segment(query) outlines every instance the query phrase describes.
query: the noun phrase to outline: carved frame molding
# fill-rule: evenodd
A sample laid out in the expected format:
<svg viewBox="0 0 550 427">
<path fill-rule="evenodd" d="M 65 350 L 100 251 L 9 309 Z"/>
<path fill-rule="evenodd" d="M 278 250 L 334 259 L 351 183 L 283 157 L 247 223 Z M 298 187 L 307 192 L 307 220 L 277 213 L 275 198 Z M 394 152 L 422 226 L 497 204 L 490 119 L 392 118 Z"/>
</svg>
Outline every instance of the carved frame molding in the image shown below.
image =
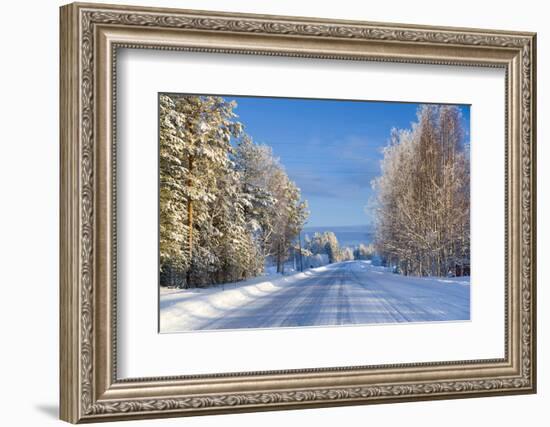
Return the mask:
<svg viewBox="0 0 550 427">
<path fill-rule="evenodd" d="M 533 393 L 536 387 L 535 292 L 535 34 L 343 21 L 85 4 L 73 4 L 61 7 L 61 250 L 61 419 L 74 422 L 292 408 L 478 396 L 505 393 Z M 507 74 L 507 111 L 506 238 L 507 246 L 505 359 L 384 366 L 371 366 L 165 378 L 148 378 L 125 381 L 116 379 L 116 186 L 114 181 L 116 112 L 116 53 L 118 48 L 166 49 L 336 59 L 504 67 Z"/>
</svg>

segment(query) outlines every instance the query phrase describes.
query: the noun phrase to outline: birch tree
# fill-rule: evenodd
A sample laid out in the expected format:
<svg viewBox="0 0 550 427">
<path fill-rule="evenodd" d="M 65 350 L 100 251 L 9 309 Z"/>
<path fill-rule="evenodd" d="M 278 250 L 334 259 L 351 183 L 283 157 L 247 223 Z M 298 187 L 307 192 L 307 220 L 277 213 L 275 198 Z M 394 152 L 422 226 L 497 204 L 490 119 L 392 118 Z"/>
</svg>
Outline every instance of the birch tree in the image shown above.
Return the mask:
<svg viewBox="0 0 550 427">
<path fill-rule="evenodd" d="M 351 259 L 353 259 L 353 253 L 350 248 L 350 253 L 346 252 L 345 256 L 343 256 L 337 237 L 334 232 L 326 231 L 323 233 L 316 232 L 313 236 L 311 240 L 306 241 L 306 248 L 314 254 L 324 254 L 328 256 L 329 263 L 335 263 L 344 260 L 351 252 Z"/>
<path fill-rule="evenodd" d="M 289 255 L 289 251 L 293 244 L 294 239 L 298 236 L 308 216 L 307 203 L 301 200 L 300 191 L 296 185 L 290 180 L 282 168 L 275 170 L 273 178 L 273 194 L 276 201 L 274 208 L 275 215 L 273 219 L 273 232 L 270 240 L 271 252 L 275 258 L 278 272 L 284 273 L 284 264 Z"/>
<path fill-rule="evenodd" d="M 470 235 L 469 224 L 470 209 L 469 146 L 465 143 L 460 111 L 457 107 L 451 106 L 430 105 L 419 107 L 418 120 L 410 130 L 393 130 L 381 164 L 381 176 L 374 180 L 373 186 L 377 193 L 376 214 L 376 247 L 390 265 L 394 265 L 402 274 L 429 275 L 465 274 L 469 268 Z"/>
</svg>

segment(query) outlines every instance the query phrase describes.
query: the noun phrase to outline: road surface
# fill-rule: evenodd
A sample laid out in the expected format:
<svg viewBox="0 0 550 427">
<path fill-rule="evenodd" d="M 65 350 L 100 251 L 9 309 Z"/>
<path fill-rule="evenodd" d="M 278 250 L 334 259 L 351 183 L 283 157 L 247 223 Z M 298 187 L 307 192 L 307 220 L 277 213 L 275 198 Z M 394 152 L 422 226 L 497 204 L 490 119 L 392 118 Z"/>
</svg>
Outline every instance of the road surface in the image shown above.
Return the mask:
<svg viewBox="0 0 550 427">
<path fill-rule="evenodd" d="M 248 285 L 201 290 L 181 290 L 161 295 L 161 332 L 192 330 L 234 329 L 384 323 L 465 320 L 470 319 L 470 288 L 468 278 L 421 278 L 400 276 L 360 260 L 329 265 L 292 276 L 283 281 L 261 282 Z"/>
</svg>

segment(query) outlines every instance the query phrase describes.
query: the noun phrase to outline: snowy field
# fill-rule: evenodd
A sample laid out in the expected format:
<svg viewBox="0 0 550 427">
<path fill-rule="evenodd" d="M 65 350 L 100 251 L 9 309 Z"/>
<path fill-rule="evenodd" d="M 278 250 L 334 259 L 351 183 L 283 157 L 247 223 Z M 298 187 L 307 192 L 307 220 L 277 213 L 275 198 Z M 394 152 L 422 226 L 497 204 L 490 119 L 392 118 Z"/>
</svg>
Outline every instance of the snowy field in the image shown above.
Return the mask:
<svg viewBox="0 0 550 427">
<path fill-rule="evenodd" d="M 265 328 L 410 322 L 447 321 L 470 320 L 470 288 L 469 277 L 451 278 L 428 278 L 408 277 L 388 272 L 385 268 L 372 266 L 368 261 L 350 261 L 324 266 L 289 276 L 273 275 L 255 278 L 247 281 L 210 288 L 181 290 L 161 288 L 160 301 L 160 332 L 252 328 Z"/>
</svg>

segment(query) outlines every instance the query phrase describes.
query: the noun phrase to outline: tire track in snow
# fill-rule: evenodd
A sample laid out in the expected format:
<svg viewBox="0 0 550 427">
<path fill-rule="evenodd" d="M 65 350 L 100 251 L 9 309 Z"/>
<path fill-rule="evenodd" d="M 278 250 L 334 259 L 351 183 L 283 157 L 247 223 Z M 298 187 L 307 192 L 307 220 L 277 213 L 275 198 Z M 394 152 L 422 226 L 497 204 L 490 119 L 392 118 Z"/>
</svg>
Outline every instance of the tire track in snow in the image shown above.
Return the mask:
<svg viewBox="0 0 550 427">
<path fill-rule="evenodd" d="M 311 271 L 311 276 L 295 281 L 291 280 L 275 292 L 255 295 L 253 299 L 245 304 L 226 309 L 217 316 L 196 324 L 193 330 L 204 330 L 265 328 L 364 324 L 462 320 L 469 318 L 469 286 L 439 284 L 435 282 L 423 282 L 418 279 L 379 272 L 363 263 L 354 261 L 330 265 L 320 271 Z"/>
<path fill-rule="evenodd" d="M 449 320 L 449 312 L 442 312 L 441 295 L 448 297 L 443 299 L 443 305 L 451 306 L 462 315 L 465 307 L 449 301 L 449 295 L 444 292 L 450 289 L 441 290 L 425 284 L 412 282 L 400 285 L 408 287 L 408 293 L 415 292 L 423 294 L 422 298 L 431 300 L 433 304 L 437 298 L 439 312 L 435 312 L 427 309 L 418 302 L 414 302 L 407 298 L 410 296 L 401 294 L 396 289 L 392 289 L 392 284 L 385 283 L 382 278 L 376 277 L 368 277 L 367 279 L 381 292 L 387 294 L 389 298 L 385 298 L 386 304 L 410 322 L 427 321 Z M 351 274 L 354 276 L 356 283 L 362 286 L 366 286 L 363 279 L 359 278 L 357 272 L 350 269 Z M 371 271 L 360 272 L 362 276 L 370 276 Z M 460 297 L 468 302 L 468 314 L 469 312 L 469 298 L 463 298 L 461 294 Z M 465 320 L 456 313 L 454 317 L 459 316 L 461 320 Z M 418 295 L 411 297 L 418 299 Z M 437 297 L 432 294 L 437 294 Z M 404 311 L 408 312 L 405 315 Z M 432 295 L 425 295 L 428 293 Z"/>
<path fill-rule="evenodd" d="M 345 281 L 343 277 L 341 277 L 338 284 L 337 298 L 337 302 L 336 323 L 339 325 L 352 324 L 354 323 L 352 318 L 351 311 L 351 302 L 347 290 Z"/>
<path fill-rule="evenodd" d="M 315 291 L 315 284 L 321 280 L 325 279 L 323 272 L 319 272 L 312 277 L 301 280 L 291 284 L 272 294 L 260 297 L 243 307 L 238 307 L 225 313 L 223 317 L 218 318 L 206 323 L 202 324 L 199 329 L 226 329 L 243 328 L 243 324 L 248 328 L 257 328 L 287 326 L 300 326 L 309 325 L 310 323 L 292 321 L 291 315 L 297 316 L 303 308 L 305 300 Z"/>
<path fill-rule="evenodd" d="M 291 311 L 287 314 L 285 319 L 282 324 L 284 326 L 303 326 L 304 324 L 315 325 L 327 325 L 326 320 L 323 319 L 323 312 L 324 306 L 323 304 L 326 299 L 335 279 L 334 271 L 330 269 L 330 274 L 325 274 L 315 278 L 309 279 L 312 283 L 304 284 L 309 288 L 301 298 L 300 304 L 294 305 Z"/>
</svg>

